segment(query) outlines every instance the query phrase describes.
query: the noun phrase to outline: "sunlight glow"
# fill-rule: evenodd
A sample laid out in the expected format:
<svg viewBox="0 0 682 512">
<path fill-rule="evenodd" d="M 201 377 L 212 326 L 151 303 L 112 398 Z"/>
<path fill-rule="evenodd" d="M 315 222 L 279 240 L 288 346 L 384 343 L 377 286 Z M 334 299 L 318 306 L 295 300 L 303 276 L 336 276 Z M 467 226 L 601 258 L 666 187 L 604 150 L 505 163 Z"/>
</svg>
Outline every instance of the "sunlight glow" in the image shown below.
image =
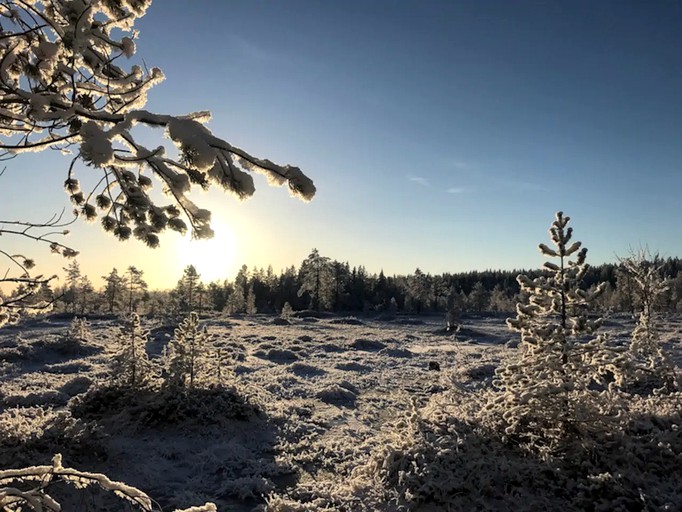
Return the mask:
<svg viewBox="0 0 682 512">
<path fill-rule="evenodd" d="M 185 236 L 178 240 L 176 248 L 177 261 L 180 272 L 189 265 L 194 265 L 201 277 L 202 282 L 206 283 L 231 277 L 236 272 L 237 241 L 235 234 L 229 224 L 216 220 L 211 223 L 216 236 L 209 240 L 197 240 L 192 238 L 189 231 Z"/>
</svg>

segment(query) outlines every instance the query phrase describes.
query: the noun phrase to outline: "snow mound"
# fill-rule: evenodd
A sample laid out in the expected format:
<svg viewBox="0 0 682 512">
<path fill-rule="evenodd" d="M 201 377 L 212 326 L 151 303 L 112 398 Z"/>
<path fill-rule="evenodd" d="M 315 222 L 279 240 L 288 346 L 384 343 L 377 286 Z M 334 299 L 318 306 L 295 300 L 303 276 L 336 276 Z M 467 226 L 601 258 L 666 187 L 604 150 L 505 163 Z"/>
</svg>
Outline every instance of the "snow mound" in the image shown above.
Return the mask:
<svg viewBox="0 0 682 512">
<path fill-rule="evenodd" d="M 397 358 L 410 358 L 414 355 L 411 351 L 407 349 L 395 348 L 388 347 L 383 349 L 379 352 L 380 356 L 392 357 Z"/>
<path fill-rule="evenodd" d="M 324 369 L 311 365 L 299 362 L 296 362 L 289 366 L 289 370 L 296 375 L 300 377 L 309 377 L 325 375 L 327 373 Z"/>
<path fill-rule="evenodd" d="M 121 425 L 128 424 L 149 427 L 161 427 L 181 424 L 187 427 L 203 428 L 207 425 L 220 425 L 232 420 L 247 421 L 260 415 L 260 409 L 250 403 L 233 388 L 217 386 L 208 388 L 174 389 L 136 389 L 114 386 L 96 388 L 71 400 L 68 406 L 75 417 L 91 420 L 108 420 Z"/>
<path fill-rule="evenodd" d="M 366 351 L 379 351 L 386 348 L 386 344 L 378 340 L 368 339 L 363 338 L 359 338 L 351 343 L 351 347 L 357 350 Z"/>
<path fill-rule="evenodd" d="M 344 381 L 344 382 L 338 384 L 336 383 L 327 386 L 323 388 L 316 393 L 316 397 L 326 403 L 330 404 L 348 406 L 353 406 L 358 395 L 357 389 L 351 384 Z"/>
</svg>

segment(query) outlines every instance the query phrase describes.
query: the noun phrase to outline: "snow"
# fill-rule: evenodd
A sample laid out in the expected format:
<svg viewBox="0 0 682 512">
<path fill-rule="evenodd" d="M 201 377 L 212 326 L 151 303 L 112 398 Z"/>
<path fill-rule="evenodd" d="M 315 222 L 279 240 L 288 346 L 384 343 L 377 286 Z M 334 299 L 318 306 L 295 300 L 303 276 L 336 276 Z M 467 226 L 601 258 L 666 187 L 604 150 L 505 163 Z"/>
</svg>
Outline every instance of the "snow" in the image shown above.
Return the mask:
<svg viewBox="0 0 682 512">
<path fill-rule="evenodd" d="M 481 499 L 494 509 L 510 484 L 516 493 L 505 495 L 523 510 L 531 507 L 566 509 L 564 498 L 541 488 L 542 482 L 495 483 L 495 478 L 508 478 L 515 470 L 542 479 L 541 466 L 473 435 L 465 429 L 431 421 L 454 407 L 449 422 L 463 417 L 464 400 L 451 398 L 455 392 L 469 397 L 489 387 L 493 371 L 517 351 L 504 345 L 512 336 L 499 316 L 469 318 L 456 336 L 442 334 L 442 317 L 383 322 L 368 318 L 349 323 L 333 316 L 314 323 L 292 318 L 291 325 L 274 325 L 271 317 L 203 318 L 214 346 L 229 351 L 235 362 L 234 387 L 247 401 L 243 416 L 230 417 L 230 395 L 212 389 L 198 405 L 176 411 L 171 422 L 145 412 L 161 405 L 154 394 L 116 398 L 115 390 L 103 393 L 98 401 L 82 403 L 85 391 L 105 384 L 111 357 L 116 352 L 119 322 L 112 320 L 91 321 L 89 341 L 65 346 L 68 322 L 47 318 L 0 330 L 1 383 L 0 422 L 0 468 L 45 465 L 59 451 L 70 468 L 99 473 L 140 489 L 167 509 L 195 506 L 209 501 L 217 504 L 218 510 L 247 511 L 269 502 L 269 510 L 391 510 L 392 491 L 377 491 L 378 482 L 390 482 L 397 467 L 406 473 L 391 486 L 393 490 L 409 484 L 415 494 L 435 492 L 444 500 L 453 500 L 452 510 L 470 510 Z M 680 365 L 681 317 L 661 323 L 662 337 Z M 161 346 L 169 340 L 161 326 L 147 319 L 145 326 L 152 334 L 147 346 L 151 361 L 160 366 Z M 680 476 L 680 467 L 660 459 L 668 476 L 642 476 L 653 494 Z M 431 467 L 436 483 L 430 485 L 408 459 L 414 455 L 416 468 L 427 462 L 435 445 L 442 454 Z M 634 326 L 629 319 L 614 318 L 608 324 L 614 337 L 626 337 Z M 465 467 L 469 473 L 459 492 L 443 467 L 462 477 Z M 681 433 L 670 431 L 665 440 L 680 452 Z M 681 412 L 668 408 L 656 413 L 673 421 Z M 466 487 L 476 482 L 489 499 Z M 484 448 L 491 462 L 473 456 Z M 679 496 L 668 488 L 663 497 Z M 620 477 L 598 484 L 608 487 Z M 461 435 L 459 448 L 453 436 Z M 429 369 L 436 362 L 441 371 Z"/>
</svg>

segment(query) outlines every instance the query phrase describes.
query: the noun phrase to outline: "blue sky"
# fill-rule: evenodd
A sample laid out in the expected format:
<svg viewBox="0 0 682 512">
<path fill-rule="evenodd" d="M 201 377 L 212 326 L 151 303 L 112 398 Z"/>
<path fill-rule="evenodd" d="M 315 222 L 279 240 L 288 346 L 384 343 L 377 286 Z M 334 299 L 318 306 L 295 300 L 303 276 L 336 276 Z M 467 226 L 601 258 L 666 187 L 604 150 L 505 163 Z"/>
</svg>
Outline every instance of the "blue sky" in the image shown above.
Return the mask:
<svg viewBox="0 0 682 512">
<path fill-rule="evenodd" d="M 175 114 L 208 109 L 214 114 L 209 126 L 216 134 L 256 155 L 299 166 L 315 181 L 319 195 L 306 205 L 256 178 L 257 194 L 244 204 L 217 191 L 195 194 L 196 201 L 211 208 L 229 237 L 216 246 L 200 245 L 197 254 L 221 254 L 203 263 L 206 277 L 233 277 L 240 264 L 281 267 L 297 264 L 315 247 L 331 258 L 365 265 L 371 272 L 410 273 L 417 267 L 432 273 L 491 268 L 537 267 L 543 263 L 536 244 L 544 241 L 555 211 L 561 209 L 573 218 L 576 237 L 590 249 L 588 261 L 601 264 L 644 244 L 668 257 L 682 255 L 680 204 L 682 148 L 682 3 L 665 2 L 415 1 L 206 1 L 156 0 L 135 27 L 140 30 L 137 58 L 162 69 L 168 79 L 150 93 L 149 110 Z M 172 286 L 188 260 L 186 245 L 178 245 L 177 236 L 164 237 L 161 250 L 151 251 L 137 242 L 119 243 L 79 220 L 70 241 L 83 254 L 78 260 L 93 279 L 113 268 L 137 263 L 155 286 Z M 69 161 L 54 153 L 9 161 L 1 186 L 0 219 L 46 216 L 68 204 L 61 188 Z M 46 269 L 58 269 L 63 263 L 33 245 L 27 248 Z M 19 191 L 29 187 L 35 206 L 29 209 Z"/>
</svg>

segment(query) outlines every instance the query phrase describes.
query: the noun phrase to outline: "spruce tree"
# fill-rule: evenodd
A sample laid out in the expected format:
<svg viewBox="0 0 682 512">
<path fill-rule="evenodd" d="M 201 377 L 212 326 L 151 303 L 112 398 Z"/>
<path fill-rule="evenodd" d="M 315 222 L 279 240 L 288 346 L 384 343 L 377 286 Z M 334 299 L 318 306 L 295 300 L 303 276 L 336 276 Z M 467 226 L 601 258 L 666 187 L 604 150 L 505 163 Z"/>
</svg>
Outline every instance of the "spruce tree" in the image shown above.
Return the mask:
<svg viewBox="0 0 682 512">
<path fill-rule="evenodd" d="M 534 279 L 521 274 L 517 278 L 522 290 L 528 297 L 527 302 L 517 304 L 517 318 L 507 319 L 508 327 L 522 334 L 518 357 L 498 368 L 494 382 L 497 391 L 491 397 L 487 410 L 499 419 L 507 437 L 519 443 L 533 446 L 556 447 L 561 440 L 574 437 L 604 419 L 604 411 L 597 403 L 600 392 L 605 391 L 602 376 L 614 371 L 615 364 L 605 349 L 603 336 L 591 337 L 601 325 L 601 319 L 591 319 L 588 314 L 590 305 L 602 291 L 602 285 L 588 292 L 580 288 L 587 269 L 586 259 L 587 249 L 581 247 L 581 242 L 572 242 L 572 228 L 568 227 L 569 218 L 559 211 L 549 230 L 553 248 L 541 243 L 539 247 L 542 254 L 554 259 L 545 263 L 543 274 Z"/>
</svg>

